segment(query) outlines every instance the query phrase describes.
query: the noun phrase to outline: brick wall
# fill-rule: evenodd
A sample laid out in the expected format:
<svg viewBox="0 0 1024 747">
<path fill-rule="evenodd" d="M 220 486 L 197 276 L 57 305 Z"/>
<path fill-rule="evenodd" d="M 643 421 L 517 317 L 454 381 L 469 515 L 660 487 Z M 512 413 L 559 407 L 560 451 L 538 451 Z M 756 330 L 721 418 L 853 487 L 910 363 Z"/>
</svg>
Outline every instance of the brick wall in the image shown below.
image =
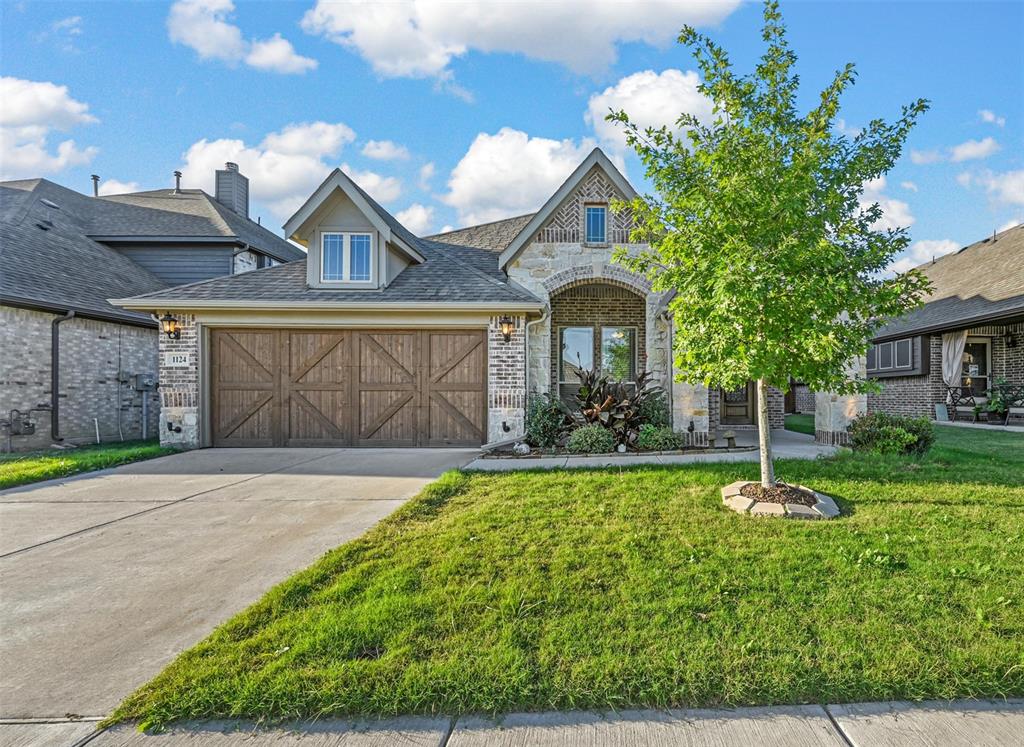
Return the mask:
<svg viewBox="0 0 1024 747">
<path fill-rule="evenodd" d="M 579 326 L 595 328 L 593 358 L 596 365 L 600 365 L 601 326 L 633 327 L 636 331 L 636 364 L 638 372 L 645 371 L 647 366 L 646 345 L 646 303 L 644 299 L 628 289 L 604 283 L 586 283 L 565 288 L 550 298 L 551 316 L 551 366 L 550 373 L 552 382 L 558 382 L 558 367 L 561 356 L 559 335 L 561 328 Z"/>
<path fill-rule="evenodd" d="M 200 381 L 198 368 L 199 356 L 199 337 L 194 315 L 173 312 L 173 316 L 178 319 L 181 332 L 179 339 L 174 340 L 161 333 L 159 346 L 161 383 L 160 388 L 161 407 L 160 418 L 160 438 L 162 444 L 197 449 L 200 445 L 200 412 L 199 405 Z M 164 311 L 156 314 L 162 316 Z"/>
<path fill-rule="evenodd" d="M 514 316 L 514 329 L 509 341 L 505 341 L 499 325 L 499 317 L 491 317 L 488 328 L 488 443 L 520 437 L 525 433 L 526 381 L 526 343 L 525 316 Z"/>
<path fill-rule="evenodd" d="M 927 375 L 885 378 L 877 379 L 883 391 L 867 395 L 868 411 L 929 418 L 935 418 L 935 404 L 945 402 L 946 386 L 942 378 L 942 334 L 928 335 L 929 371 Z M 973 328 L 967 332 L 970 337 L 984 337 L 990 339 L 992 371 L 991 382 L 1004 378 L 1015 384 L 1024 384 L 1024 322 L 1007 325 L 993 325 Z M 1011 330 L 1019 341 L 1015 348 L 1007 348 L 1005 341 L 1005 332 Z"/>
<path fill-rule="evenodd" d="M 157 377 L 157 329 L 76 317 L 60 324 L 60 432 L 67 443 L 94 443 L 97 420 L 101 441 L 142 438 L 142 400 L 147 399 L 149 436 L 157 435 L 159 403 L 156 392 L 136 390 L 131 375 L 140 374 Z M 42 405 L 49 406 L 51 397 L 51 329 L 55 314 L 0 305 L 0 420 L 6 420 L 11 409 L 27 410 Z M 15 450 L 46 447 L 52 443 L 49 411 L 31 415 L 37 430 L 32 436 L 11 436 L 11 446 Z M 7 449 L 6 428 L 0 431 L 0 448 Z"/>
<path fill-rule="evenodd" d="M 815 406 L 815 399 L 814 392 L 805 384 L 795 384 L 793 390 L 795 405 L 795 411 L 798 413 L 813 413 Z"/>
</svg>

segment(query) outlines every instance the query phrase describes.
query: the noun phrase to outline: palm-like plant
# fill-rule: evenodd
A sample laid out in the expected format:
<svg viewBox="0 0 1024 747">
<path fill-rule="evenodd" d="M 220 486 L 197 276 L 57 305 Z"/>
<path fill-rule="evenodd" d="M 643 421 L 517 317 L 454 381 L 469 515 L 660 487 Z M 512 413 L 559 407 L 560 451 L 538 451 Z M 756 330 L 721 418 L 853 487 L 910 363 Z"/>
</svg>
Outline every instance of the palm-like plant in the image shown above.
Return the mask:
<svg viewBox="0 0 1024 747">
<path fill-rule="evenodd" d="M 650 372 L 639 373 L 634 382 L 614 381 L 596 369 L 584 369 L 579 370 L 580 384 L 575 396 L 577 408 L 573 418 L 582 424 L 597 424 L 611 430 L 615 436 L 617 444 L 633 445 L 644 421 L 643 406 L 647 400 L 660 396 L 663 389 L 653 383 Z"/>
</svg>

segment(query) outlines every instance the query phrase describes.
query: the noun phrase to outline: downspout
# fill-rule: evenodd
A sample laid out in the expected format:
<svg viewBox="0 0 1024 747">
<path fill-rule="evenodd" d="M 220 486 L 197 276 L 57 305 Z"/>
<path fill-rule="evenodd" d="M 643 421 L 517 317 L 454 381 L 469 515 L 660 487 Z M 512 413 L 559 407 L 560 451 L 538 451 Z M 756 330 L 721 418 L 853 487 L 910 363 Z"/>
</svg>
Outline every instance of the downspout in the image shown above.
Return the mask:
<svg viewBox="0 0 1024 747">
<path fill-rule="evenodd" d="M 529 348 L 530 328 L 547 320 L 550 316 L 550 305 L 545 305 L 542 315 L 537 319 L 524 325 L 524 338 L 525 384 L 527 401 L 526 404 L 529 405 L 530 387 L 530 371 Z"/>
<path fill-rule="evenodd" d="M 51 439 L 57 443 L 63 440 L 59 433 L 59 388 L 60 384 L 59 361 L 59 325 L 75 317 L 75 312 L 70 310 L 62 317 L 57 317 L 52 320 L 51 327 Z"/>
<path fill-rule="evenodd" d="M 675 431 L 675 416 L 673 395 L 674 383 L 674 361 L 673 352 L 674 322 L 671 314 L 668 310 L 664 310 L 660 316 L 667 323 L 668 329 L 667 371 L 668 375 L 665 389 L 668 408 L 670 415 L 670 426 Z"/>
</svg>

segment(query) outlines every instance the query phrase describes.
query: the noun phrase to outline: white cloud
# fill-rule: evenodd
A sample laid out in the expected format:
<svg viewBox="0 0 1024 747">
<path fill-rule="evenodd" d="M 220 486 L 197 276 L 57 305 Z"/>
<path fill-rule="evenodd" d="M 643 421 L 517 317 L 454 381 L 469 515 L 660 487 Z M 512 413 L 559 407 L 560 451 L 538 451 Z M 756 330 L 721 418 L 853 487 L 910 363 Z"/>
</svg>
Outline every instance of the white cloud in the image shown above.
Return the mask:
<svg viewBox="0 0 1024 747">
<path fill-rule="evenodd" d="M 1024 217 L 1015 217 L 1017 218 L 1012 218 L 997 228 L 997 233 L 1005 231 L 1017 226 L 1024 224 Z"/>
<path fill-rule="evenodd" d="M 140 191 L 140 186 L 138 182 L 131 181 L 127 182 L 123 182 L 116 179 L 106 179 L 100 185 L 98 191 L 100 195 L 115 195 L 136 192 Z"/>
<path fill-rule="evenodd" d="M 361 151 L 363 156 L 378 160 L 404 160 L 410 158 L 410 153 L 406 147 L 395 143 L 389 140 L 368 140 Z"/>
<path fill-rule="evenodd" d="M 246 40 L 239 27 L 228 21 L 228 16 L 235 9 L 232 0 L 177 0 L 171 7 L 167 20 L 168 31 L 171 40 L 194 49 L 201 59 L 217 59 L 232 65 L 243 62 L 254 68 L 286 74 L 298 74 L 317 67 L 317 61 L 297 54 L 291 44 L 278 33 L 266 40 Z"/>
<path fill-rule="evenodd" d="M 406 209 L 399 212 L 395 216 L 399 222 L 414 234 L 419 236 L 426 235 L 433 225 L 434 215 L 434 208 L 417 203 L 414 203 Z"/>
<path fill-rule="evenodd" d="M 619 80 L 615 85 L 591 96 L 584 117 L 602 143 L 617 151 L 626 148 L 624 129 L 620 124 L 604 119 L 610 110 L 624 110 L 642 131 L 648 127 L 674 126 L 681 113 L 685 112 L 696 116 L 704 122 L 711 118 L 712 103 L 696 89 L 702 83 L 697 72 L 668 69 L 659 74 L 651 70 L 635 73 Z"/>
<path fill-rule="evenodd" d="M 374 0 L 357 0 L 341 3 L 330 0 L 320 0 L 303 18 L 302 27 L 310 33 L 319 34 L 355 52 L 369 62 L 378 74 L 389 77 L 436 77 L 444 81 L 452 78 L 448 63 L 472 50 L 488 53 L 510 53 L 561 64 L 578 73 L 591 73 L 605 69 L 616 60 L 618 43 L 637 42 L 663 47 L 674 41 L 682 25 L 715 24 L 729 15 L 739 4 L 738 0 L 646 0 L 629 4 L 614 0 L 550 0 L 546 2 L 502 2 L 498 0 L 453 6 L 442 0 L 407 0 L 385 3 Z"/>
<path fill-rule="evenodd" d="M 267 206 L 277 218 L 286 219 L 303 203 L 333 168 L 333 162 L 346 144 L 354 139 L 355 135 L 350 128 L 341 123 L 314 122 L 289 125 L 276 132 L 269 133 L 257 145 L 248 145 L 240 139 L 199 140 L 191 145 L 184 155 L 183 186 L 201 188 L 212 194 L 214 190 L 214 172 L 229 161 L 239 164 L 240 170 L 250 179 L 250 198 Z"/>
<path fill-rule="evenodd" d="M 883 213 L 881 218 L 871 226 L 876 230 L 887 230 L 910 227 L 915 221 L 908 203 L 891 197 L 885 194 L 887 183 L 886 177 L 882 176 L 866 183 L 860 202 L 861 208 L 866 208 L 877 202 L 880 206 Z"/>
<path fill-rule="evenodd" d="M 970 172 L 961 172 L 956 176 L 956 180 L 959 185 L 963 187 L 969 187 L 972 180 L 972 176 Z"/>
<path fill-rule="evenodd" d="M 907 251 L 890 265 L 889 272 L 894 273 L 902 273 L 929 261 L 958 250 L 961 246 L 957 242 L 947 239 L 942 240 L 923 240 L 913 243 Z"/>
<path fill-rule="evenodd" d="M 923 165 L 935 163 L 943 160 L 942 154 L 936 149 L 924 151 L 912 150 L 910 156 L 913 163 L 917 165 Z"/>
<path fill-rule="evenodd" d="M 99 121 L 88 112 L 88 105 L 74 99 L 69 95 L 67 87 L 48 82 L 25 80 L 7 76 L 0 78 L 0 98 L 4 103 L 0 110 L 0 126 L 8 127 L 31 126 L 42 126 L 62 130 L 66 130 L 76 125 L 94 123 Z"/>
<path fill-rule="evenodd" d="M 862 128 L 850 125 L 847 124 L 846 120 L 842 118 L 838 118 L 836 121 L 836 127 L 839 132 L 844 135 L 851 138 L 855 138 L 862 132 Z"/>
<path fill-rule="evenodd" d="M 594 141 L 586 138 L 577 145 L 572 139 L 556 140 L 530 136 L 523 132 L 505 126 L 496 134 L 479 133 L 448 179 L 449 192 L 441 199 L 458 211 L 460 225 L 471 225 L 496 220 L 537 210 L 553 193 L 594 147 Z"/>
<path fill-rule="evenodd" d="M 49 149 L 48 138 L 52 130 L 65 131 L 79 125 L 95 123 L 97 119 L 88 112 L 88 105 L 71 97 L 67 87 L 44 81 L 33 81 L 3 76 L 0 80 L 0 100 L 4 101 L 0 109 L 0 177 L 7 179 L 32 177 L 59 172 L 65 168 L 89 163 L 99 151 L 94 147 L 79 148 L 74 140 L 68 139 L 59 143 L 55 152 Z"/>
<path fill-rule="evenodd" d="M 289 41 L 281 37 L 280 33 L 276 33 L 270 39 L 253 41 L 249 51 L 245 58 L 246 64 L 257 69 L 267 70 L 284 74 L 301 74 L 318 66 L 318 62 L 314 59 L 298 55 L 293 46 Z"/>
<path fill-rule="evenodd" d="M 419 171 L 419 187 L 424 191 L 429 191 L 431 187 L 431 181 L 434 176 L 436 168 L 434 162 L 428 162 L 421 167 Z"/>
<path fill-rule="evenodd" d="M 80 35 L 82 32 L 81 26 L 82 20 L 81 16 L 70 16 L 57 20 L 51 24 L 51 28 L 55 31 L 62 31 L 70 35 Z"/>
<path fill-rule="evenodd" d="M 364 171 L 352 168 L 346 163 L 341 166 L 342 170 L 378 203 L 390 203 L 397 199 L 402 193 L 402 181 L 396 177 L 384 176 L 372 171 Z"/>
<path fill-rule="evenodd" d="M 907 180 L 909 181 L 902 181 L 900 184 L 901 187 L 907 191 L 918 192 L 918 187 L 915 182 Z"/>
<path fill-rule="evenodd" d="M 1012 171 L 1002 172 L 994 172 L 990 170 L 985 170 L 972 174 L 965 172 L 957 176 L 957 181 L 963 186 L 968 187 L 974 185 L 984 188 L 992 200 L 997 203 L 1015 205 L 1024 205 L 1024 169 Z"/>
<path fill-rule="evenodd" d="M 999 144 L 991 137 L 987 137 L 981 140 L 968 140 L 960 144 L 950 148 L 950 160 L 955 163 L 970 160 L 974 160 L 986 158 L 1001 150 Z"/>
<path fill-rule="evenodd" d="M 1006 122 L 1006 117 L 998 115 L 991 110 L 986 109 L 978 110 L 978 117 L 981 122 L 993 124 L 1001 128 L 1005 126 Z"/>
</svg>

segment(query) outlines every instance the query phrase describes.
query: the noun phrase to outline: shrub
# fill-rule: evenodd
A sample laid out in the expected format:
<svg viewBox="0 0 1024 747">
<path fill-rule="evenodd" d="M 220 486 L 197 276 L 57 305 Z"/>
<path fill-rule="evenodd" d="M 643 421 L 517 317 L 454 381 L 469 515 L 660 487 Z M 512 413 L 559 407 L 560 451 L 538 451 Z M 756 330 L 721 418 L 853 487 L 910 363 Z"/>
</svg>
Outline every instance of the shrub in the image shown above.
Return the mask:
<svg viewBox="0 0 1024 747">
<path fill-rule="evenodd" d="M 642 450 L 659 451 L 667 451 L 681 449 L 685 443 L 682 434 L 677 433 L 669 427 L 645 424 L 640 427 L 636 446 Z"/>
<path fill-rule="evenodd" d="M 671 423 L 670 418 L 671 416 L 667 398 L 663 391 L 654 391 L 651 396 L 642 400 L 638 407 L 638 418 L 641 423 L 657 427 L 668 427 Z"/>
<path fill-rule="evenodd" d="M 534 447 L 545 448 L 555 446 L 561 439 L 570 421 L 566 407 L 559 398 L 550 394 L 536 395 L 530 397 L 527 408 L 525 420 L 525 440 Z"/>
<path fill-rule="evenodd" d="M 885 413 L 874 413 L 856 418 L 851 427 L 851 445 L 855 451 L 868 451 L 885 454 L 905 454 L 924 455 L 935 441 L 933 426 L 928 419 L 889 415 Z"/>
<path fill-rule="evenodd" d="M 611 430 L 601 425 L 594 423 L 579 427 L 571 432 L 567 444 L 567 449 L 573 453 L 610 453 L 616 448 L 616 439 Z"/>
<path fill-rule="evenodd" d="M 613 381 L 595 369 L 582 369 L 580 373 L 580 385 L 575 396 L 575 404 L 579 410 L 572 415 L 578 423 L 599 425 L 613 432 L 615 443 L 633 443 L 643 422 L 640 412 L 647 406 L 647 400 L 663 395 L 661 388 L 651 383 L 651 374 L 645 372 L 638 375 L 634 383 Z"/>
</svg>

